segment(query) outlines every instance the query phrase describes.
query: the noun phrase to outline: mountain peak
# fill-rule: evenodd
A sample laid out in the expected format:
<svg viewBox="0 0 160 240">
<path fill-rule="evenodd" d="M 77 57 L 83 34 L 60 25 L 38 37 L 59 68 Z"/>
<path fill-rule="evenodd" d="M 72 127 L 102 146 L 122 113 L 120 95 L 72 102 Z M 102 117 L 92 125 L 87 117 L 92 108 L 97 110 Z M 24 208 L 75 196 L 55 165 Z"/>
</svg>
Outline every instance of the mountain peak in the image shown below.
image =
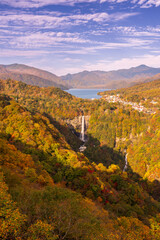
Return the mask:
<svg viewBox="0 0 160 240">
<path fill-rule="evenodd" d="M 28 66 L 23 64 L 13 63 L 14 64 L 6 65 L 0 65 L 0 78 L 3 79 L 7 79 L 9 78 L 24 82 L 28 84 L 35 85 L 42 87 L 46 87 L 50 86 L 57 87 L 64 89 L 66 89 L 68 88 L 59 77 L 54 74 L 51 73 L 37 68 Z"/>
<path fill-rule="evenodd" d="M 150 68 L 150 67 L 144 64 L 142 64 L 137 67 L 138 68 Z"/>
</svg>

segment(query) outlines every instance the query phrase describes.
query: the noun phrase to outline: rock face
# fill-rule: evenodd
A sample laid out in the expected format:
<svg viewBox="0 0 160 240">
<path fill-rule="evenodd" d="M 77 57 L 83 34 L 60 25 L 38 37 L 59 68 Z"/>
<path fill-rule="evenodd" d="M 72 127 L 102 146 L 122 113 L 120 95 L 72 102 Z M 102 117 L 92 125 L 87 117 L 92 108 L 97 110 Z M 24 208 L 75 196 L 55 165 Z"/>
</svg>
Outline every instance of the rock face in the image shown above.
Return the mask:
<svg viewBox="0 0 160 240">
<path fill-rule="evenodd" d="M 65 120 L 65 121 L 70 129 L 74 129 L 78 132 L 82 131 L 81 130 L 82 122 L 82 116 L 78 116 L 71 120 L 67 119 L 69 120 Z M 85 122 L 85 130 L 88 128 L 90 116 L 88 115 L 86 116 L 84 116 Z"/>
</svg>

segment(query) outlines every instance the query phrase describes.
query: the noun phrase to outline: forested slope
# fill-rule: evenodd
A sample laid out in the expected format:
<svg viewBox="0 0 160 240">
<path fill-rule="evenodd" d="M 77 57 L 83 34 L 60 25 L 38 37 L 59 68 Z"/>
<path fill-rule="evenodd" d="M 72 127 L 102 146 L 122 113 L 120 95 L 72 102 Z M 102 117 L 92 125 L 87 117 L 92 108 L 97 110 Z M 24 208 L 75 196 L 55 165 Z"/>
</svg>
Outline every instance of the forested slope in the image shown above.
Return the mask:
<svg viewBox="0 0 160 240">
<path fill-rule="evenodd" d="M 60 132 L 49 118 L 36 111 L 31 112 L 25 107 L 20 106 L 15 100 L 5 95 L 1 95 L 0 100 L 0 162 L 1 166 L 0 181 L 1 181 L 0 202 L 1 206 L 0 211 L 0 238 L 5 239 L 43 239 L 82 239 L 86 240 L 101 239 L 158 239 L 160 233 L 159 224 L 159 213 L 160 207 L 159 203 L 152 198 L 147 188 L 147 183 L 141 184 L 141 181 L 136 182 L 127 175 L 127 173 L 123 173 L 117 165 L 112 165 L 105 167 L 102 163 L 98 164 L 94 163 L 91 157 L 87 158 L 81 153 L 75 152 L 66 140 L 65 136 Z M 23 97 L 23 88 L 17 88 L 17 98 Z M 7 90 L 12 96 L 12 87 Z"/>
<path fill-rule="evenodd" d="M 96 100 L 92 101 L 93 100 L 86 100 L 77 98 L 58 88 L 52 87 L 42 88 L 35 86 L 28 85 L 24 83 L 16 81 L 10 80 L 0 80 L 0 94 L 7 94 L 13 97 L 17 102 L 31 111 L 44 113 L 50 114 L 53 118 L 58 119 L 72 119 L 77 116 L 82 115 L 82 111 L 86 115 L 92 113 L 100 104 L 100 102 Z M 109 106 L 106 102 L 102 103 Z"/>
<path fill-rule="evenodd" d="M 88 128 L 88 133 L 91 137 L 87 145 L 87 149 L 85 152 L 86 156 L 90 156 L 96 162 L 103 162 L 106 166 L 110 165 L 113 161 L 119 165 L 123 170 L 124 164 L 123 156 L 127 153 L 128 162 L 133 172 L 138 173 L 141 177 L 146 178 L 150 180 L 160 180 L 160 148 L 159 144 L 160 140 L 160 118 L 159 113 L 152 115 L 141 113 L 132 109 L 131 107 L 127 109 L 120 105 L 119 108 L 115 110 L 111 110 L 106 112 L 98 110 L 91 116 L 89 130 Z M 109 151 L 110 153 L 109 158 L 107 158 Z"/>
<path fill-rule="evenodd" d="M 154 81 L 136 85 L 132 87 L 115 90 L 110 91 L 101 93 L 102 96 L 109 95 L 115 95 L 119 94 L 120 98 L 121 98 L 128 101 L 137 102 L 141 102 L 144 106 L 149 107 L 154 107 L 154 106 L 159 108 L 160 106 L 160 79 Z M 155 102 L 153 106 L 152 100 L 153 101 Z"/>
</svg>

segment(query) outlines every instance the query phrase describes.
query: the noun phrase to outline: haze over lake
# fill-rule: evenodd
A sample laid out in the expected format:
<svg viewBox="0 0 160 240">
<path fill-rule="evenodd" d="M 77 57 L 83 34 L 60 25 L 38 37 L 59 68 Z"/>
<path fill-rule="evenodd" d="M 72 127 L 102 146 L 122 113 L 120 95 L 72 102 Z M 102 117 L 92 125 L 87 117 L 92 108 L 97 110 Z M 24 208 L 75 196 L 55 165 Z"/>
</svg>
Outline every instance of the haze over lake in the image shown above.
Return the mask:
<svg viewBox="0 0 160 240">
<path fill-rule="evenodd" d="M 99 92 L 102 92 L 110 89 L 70 89 L 65 91 L 73 95 L 74 96 L 85 99 L 100 99 L 101 97 L 101 96 L 96 94 Z"/>
</svg>

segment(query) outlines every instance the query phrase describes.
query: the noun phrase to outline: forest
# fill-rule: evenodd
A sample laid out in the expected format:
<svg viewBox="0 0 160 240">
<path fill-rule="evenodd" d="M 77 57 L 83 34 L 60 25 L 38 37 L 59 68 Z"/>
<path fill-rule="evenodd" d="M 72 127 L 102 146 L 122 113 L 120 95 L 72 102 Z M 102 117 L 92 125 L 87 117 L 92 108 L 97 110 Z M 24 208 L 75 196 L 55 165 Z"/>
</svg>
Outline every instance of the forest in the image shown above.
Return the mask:
<svg viewBox="0 0 160 240">
<path fill-rule="evenodd" d="M 138 84 L 136 85 L 128 88 L 118 89 L 119 90 L 114 90 L 107 92 L 100 93 L 102 96 L 107 95 L 120 95 L 121 98 L 128 101 L 136 102 L 140 103 L 141 102 L 144 106 L 148 107 L 156 107 L 156 109 L 159 109 L 160 107 L 160 79 L 154 81 Z M 154 104 L 154 106 L 152 105 Z M 154 103 L 153 102 L 154 100 Z"/>
<path fill-rule="evenodd" d="M 50 240 L 55 239 L 60 240 L 64 239 L 69 240 L 118 240 L 122 239 L 127 240 L 160 240 L 160 199 L 159 195 L 160 189 L 160 117 L 157 103 L 155 114 L 146 114 L 135 110 L 128 106 L 124 106 L 120 103 L 109 103 L 103 98 L 99 100 L 86 100 L 77 98 L 57 88 L 52 87 L 42 88 L 11 80 L 0 80 L 0 239 L 12 240 Z M 120 94 L 125 98 L 135 95 L 159 102 L 160 80 L 137 87 L 137 91 L 131 88 L 125 90 L 123 89 L 105 93 L 106 94 Z M 88 140 L 86 144 L 86 149 L 83 153 L 79 152 L 79 147 L 83 144 L 66 123 L 67 119 L 71 120 L 83 114 L 90 116 L 89 125 L 87 132 Z M 128 168 L 123 172 L 126 152 L 128 157 Z"/>
</svg>

